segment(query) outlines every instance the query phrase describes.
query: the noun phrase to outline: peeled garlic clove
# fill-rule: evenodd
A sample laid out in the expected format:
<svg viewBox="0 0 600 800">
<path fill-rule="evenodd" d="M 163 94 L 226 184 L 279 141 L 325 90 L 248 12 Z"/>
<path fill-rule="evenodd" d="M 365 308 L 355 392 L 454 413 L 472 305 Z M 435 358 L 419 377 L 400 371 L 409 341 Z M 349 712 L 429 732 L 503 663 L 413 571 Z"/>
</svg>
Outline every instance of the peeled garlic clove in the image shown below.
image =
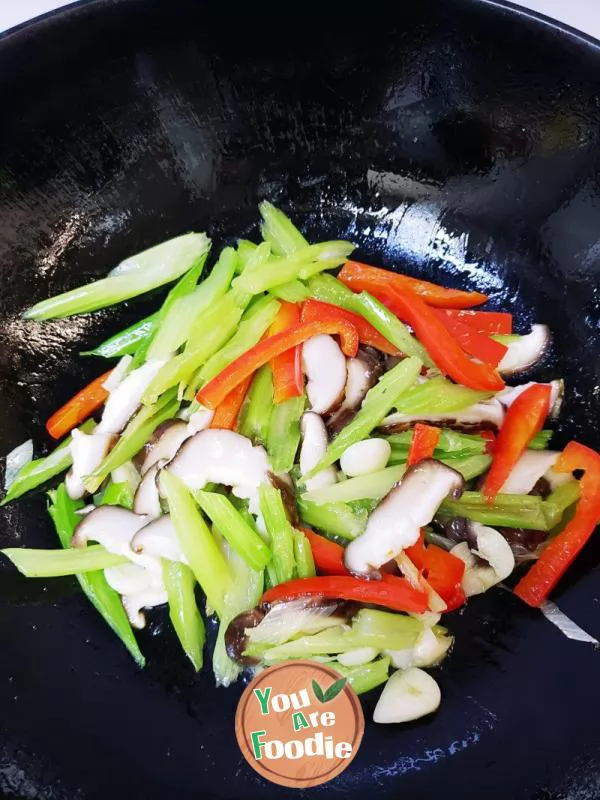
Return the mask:
<svg viewBox="0 0 600 800">
<path fill-rule="evenodd" d="M 385 468 L 389 459 L 391 452 L 391 447 L 388 441 L 376 438 L 372 438 L 357 442 L 349 447 L 342 455 L 340 461 L 340 465 L 343 472 L 350 477 L 354 477 L 377 471 Z"/>
<path fill-rule="evenodd" d="M 376 723 L 396 723 L 412 721 L 434 712 L 439 707 L 441 699 L 441 693 L 437 683 L 427 672 L 415 667 L 402 671 L 397 671 L 389 678 L 378 701 L 374 712 L 373 719 Z"/>
</svg>

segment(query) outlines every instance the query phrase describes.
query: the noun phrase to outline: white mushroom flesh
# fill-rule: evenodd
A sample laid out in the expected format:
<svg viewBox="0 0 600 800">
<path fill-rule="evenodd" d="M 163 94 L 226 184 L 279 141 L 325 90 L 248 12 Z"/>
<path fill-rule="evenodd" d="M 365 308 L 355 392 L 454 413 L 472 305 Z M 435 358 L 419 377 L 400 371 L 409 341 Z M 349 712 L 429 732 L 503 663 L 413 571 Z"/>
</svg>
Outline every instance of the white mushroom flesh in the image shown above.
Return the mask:
<svg viewBox="0 0 600 800">
<path fill-rule="evenodd" d="M 191 435 L 189 432 L 189 425 L 181 420 L 177 420 L 168 426 L 149 450 L 142 464 L 141 471 L 142 477 L 156 464 L 160 461 L 165 463 L 171 460 L 177 452 L 184 441 Z"/>
<path fill-rule="evenodd" d="M 503 405 L 497 399 L 493 398 L 488 401 L 475 404 L 464 410 L 442 414 L 433 414 L 427 415 L 423 414 L 409 415 L 397 412 L 387 416 L 382 422 L 380 426 L 383 430 L 404 429 L 409 427 L 416 422 L 442 423 L 448 427 L 454 427 L 467 430 L 472 429 L 489 428 L 497 430 L 502 426 L 505 414 Z"/>
<path fill-rule="evenodd" d="M 301 426 L 302 442 L 299 457 L 300 472 L 303 476 L 312 470 L 319 462 L 326 453 L 328 442 L 328 436 L 325 424 L 320 416 L 313 412 L 306 412 L 301 419 Z M 332 467 L 327 467 L 305 482 L 306 490 L 311 491 L 335 484 L 337 479 L 336 470 Z"/>
<path fill-rule="evenodd" d="M 564 395 L 564 379 L 555 379 L 548 383 L 541 383 L 537 385 L 551 386 L 550 407 L 550 418 L 558 418 Z M 525 391 L 537 383 L 532 381 L 513 387 L 507 387 L 495 395 L 495 399 L 502 403 L 505 408 L 509 408 L 520 395 Z"/>
<path fill-rule="evenodd" d="M 409 469 L 400 484 L 394 487 L 371 514 L 364 532 L 345 548 L 345 564 L 352 573 L 368 574 L 398 555 L 403 549 L 415 544 L 419 536 L 420 529 L 431 521 L 444 498 L 449 495 L 458 496 L 464 488 L 464 481 L 461 475 L 454 470 L 432 459 L 427 459 Z"/>
<path fill-rule="evenodd" d="M 86 493 L 84 482 L 85 478 L 93 472 L 101 463 L 111 448 L 115 436 L 110 433 L 98 433 L 88 434 L 76 429 L 72 431 L 72 440 L 70 446 L 73 463 L 71 468 L 67 474 L 65 481 L 67 492 L 72 499 L 81 499 Z"/>
<path fill-rule="evenodd" d="M 160 495 L 157 482 L 158 474 L 161 464 L 159 463 L 151 467 L 145 474 L 138 487 L 134 497 L 133 510 L 135 514 L 147 516 L 150 520 L 161 516 L 161 510 Z"/>
<path fill-rule="evenodd" d="M 508 542 L 498 531 L 475 522 L 470 522 L 470 527 L 475 537 L 477 547 L 471 552 L 466 542 L 462 542 L 454 546 L 450 552 L 465 562 L 466 568 L 463 576 L 462 587 L 467 597 L 483 593 L 493 586 L 506 579 L 512 572 L 515 566 L 515 558 Z M 479 565 L 474 555 L 487 562 L 489 566 Z"/>
<path fill-rule="evenodd" d="M 395 723 L 406 722 L 418 719 L 437 710 L 441 700 L 441 693 L 437 682 L 426 672 L 418 668 L 409 669 L 395 672 L 388 680 L 378 701 L 374 712 L 373 719 L 376 723 Z"/>
<path fill-rule="evenodd" d="M 135 629 L 144 629 L 146 622 L 142 609 L 154 607 L 168 603 L 168 597 L 164 588 L 156 587 L 150 587 L 134 594 L 122 595 L 122 603 L 131 624 Z"/>
<path fill-rule="evenodd" d="M 110 393 L 114 391 L 122 381 L 127 373 L 133 360 L 132 355 L 125 355 L 120 360 L 102 385 L 105 390 Z"/>
<path fill-rule="evenodd" d="M 311 406 L 311 410 L 318 414 L 324 414 L 334 409 L 342 400 L 346 382 L 346 358 L 338 345 L 331 336 L 323 334 L 313 337 L 304 343 L 302 349 L 303 370 L 307 377 L 306 392 Z"/>
<path fill-rule="evenodd" d="M 500 491 L 506 494 L 529 494 L 536 484 L 556 462 L 560 454 L 558 451 L 542 450 L 526 450 L 516 463 L 502 487 Z M 567 474 L 566 479 L 570 479 Z"/>
<path fill-rule="evenodd" d="M 426 667 L 435 665 L 441 662 L 447 653 L 453 641 L 452 637 L 444 636 L 437 636 L 430 628 L 424 630 L 415 646 L 401 650 L 388 650 L 384 651 L 386 655 L 390 656 L 392 665 L 399 669 L 407 669 L 411 667 Z"/>
<path fill-rule="evenodd" d="M 343 472 L 350 477 L 354 477 L 377 471 L 385 468 L 391 454 L 391 446 L 387 440 L 375 438 L 370 438 L 356 443 L 350 446 L 342 455 L 340 461 L 340 465 Z"/>
<path fill-rule="evenodd" d="M 179 562 L 188 563 L 182 551 L 176 533 L 169 515 L 164 515 L 159 518 L 147 524 L 136 533 L 131 541 L 131 548 L 136 553 Z"/>
<path fill-rule="evenodd" d="M 140 482 L 140 475 L 137 469 L 131 460 L 129 460 L 111 472 L 111 479 L 114 484 L 127 484 L 133 492 L 135 492 Z"/>
<path fill-rule="evenodd" d="M 500 374 L 508 376 L 518 374 L 531 368 L 544 357 L 552 341 L 550 330 L 547 325 L 534 324 L 530 333 L 510 343 L 498 367 Z"/>
<path fill-rule="evenodd" d="M 96 429 L 96 433 L 120 433 L 139 406 L 143 395 L 145 391 L 164 364 L 165 360 L 156 360 L 148 362 L 127 375 L 110 394 L 105 406 L 101 421 Z"/>
<path fill-rule="evenodd" d="M 214 411 L 205 408 L 201 408 L 190 415 L 188 425 L 188 435 L 191 436 L 210 427 L 215 413 Z"/>
</svg>

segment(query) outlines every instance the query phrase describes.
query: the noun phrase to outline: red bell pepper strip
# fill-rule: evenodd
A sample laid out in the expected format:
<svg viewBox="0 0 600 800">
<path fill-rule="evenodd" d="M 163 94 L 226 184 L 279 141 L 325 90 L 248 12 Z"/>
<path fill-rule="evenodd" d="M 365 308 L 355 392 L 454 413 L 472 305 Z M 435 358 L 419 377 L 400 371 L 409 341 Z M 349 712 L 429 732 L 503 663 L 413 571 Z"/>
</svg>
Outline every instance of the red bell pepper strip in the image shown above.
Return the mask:
<svg viewBox="0 0 600 800">
<path fill-rule="evenodd" d="M 485 391 L 500 391 L 504 386 L 504 382 L 494 368 L 484 363 L 475 363 L 470 359 L 437 316 L 434 310 L 424 303 L 419 297 L 400 290 L 390 284 L 382 289 L 380 284 L 371 284 L 367 283 L 364 288 L 380 300 L 401 319 L 412 327 L 416 335 L 440 370 L 457 382 L 470 388 Z"/>
<path fill-rule="evenodd" d="M 535 384 L 520 395 L 509 408 L 495 442 L 491 467 L 485 478 L 482 490 L 487 503 L 491 504 L 505 482 L 514 466 L 526 450 L 531 439 L 540 431 L 549 412 L 551 392 L 551 386 L 547 385 Z"/>
<path fill-rule="evenodd" d="M 570 442 L 555 464 L 554 469 L 558 471 L 569 472 L 576 470 L 585 470 L 580 482 L 580 497 L 573 518 L 559 534 L 548 543 L 535 563 L 514 589 L 515 594 L 530 606 L 539 607 L 545 600 L 591 536 L 600 519 L 600 454 L 576 442 Z"/>
<path fill-rule="evenodd" d="M 488 455 L 492 455 L 494 451 L 496 439 L 496 435 L 493 431 L 489 430 L 484 430 L 479 433 L 480 437 L 486 441 L 485 454 Z"/>
<path fill-rule="evenodd" d="M 93 414 L 96 410 L 102 406 L 108 397 L 109 393 L 103 385 L 113 370 L 109 370 L 95 379 L 70 399 L 49 418 L 46 424 L 46 429 L 52 438 L 57 439 L 62 437 L 75 427 Z"/>
<path fill-rule="evenodd" d="M 461 309 L 479 305 L 487 301 L 487 295 L 476 292 L 469 292 L 447 288 L 433 283 L 353 261 L 348 260 L 337 277 L 355 291 L 371 291 L 365 284 L 373 285 L 378 284 L 381 289 L 391 286 L 418 296 L 426 303 L 431 306 L 446 308 Z"/>
<path fill-rule="evenodd" d="M 293 397 L 300 397 L 304 390 L 304 381 L 302 369 L 302 349 L 299 345 L 276 356 L 271 362 L 273 377 L 273 394 L 274 402 L 278 404 Z M 268 332 L 268 337 L 300 325 L 300 309 L 298 304 L 281 301 L 280 309 Z"/>
<path fill-rule="evenodd" d="M 320 535 L 309 529 L 303 527 L 301 529 L 307 538 L 310 544 L 316 568 L 320 572 L 326 575 L 351 575 L 344 563 L 344 548 L 338 544 Z"/>
<path fill-rule="evenodd" d="M 272 603 L 291 600 L 304 596 L 318 596 L 327 598 L 353 601 L 382 606 L 396 611 L 423 613 L 428 610 L 428 598 L 425 592 L 415 588 L 404 578 L 382 573 L 381 580 L 367 580 L 345 575 L 325 576 L 292 580 L 273 587 L 263 594 L 260 603 Z"/>
<path fill-rule="evenodd" d="M 459 319 L 450 317 L 443 311 L 434 308 L 434 313 L 465 351 L 472 356 L 492 366 L 497 366 L 507 352 L 507 346 L 492 339 L 488 336 L 480 333 L 470 325 Z"/>
<path fill-rule="evenodd" d="M 485 311 L 480 311 L 456 309 L 444 309 L 443 313 L 452 320 L 457 320 L 466 323 L 480 333 L 491 335 L 495 335 L 499 334 L 508 335 L 512 334 L 512 314 L 507 312 Z"/>
<path fill-rule="evenodd" d="M 399 355 L 400 351 L 393 345 L 366 320 L 361 316 L 334 305 L 311 299 L 304 301 L 302 312 L 302 322 L 309 322 L 324 319 L 344 319 L 354 325 L 357 331 L 360 342 L 364 344 L 375 348 L 389 355 Z"/>
<path fill-rule="evenodd" d="M 413 430 L 412 438 L 408 454 L 408 465 L 411 466 L 426 458 L 432 458 L 442 432 L 439 428 L 422 423 L 416 423 Z"/>
<path fill-rule="evenodd" d="M 253 377 L 253 373 L 227 395 L 217 408 L 209 428 L 234 430 L 236 426 L 239 414 L 248 390 Z"/>
<path fill-rule="evenodd" d="M 442 598 L 446 603 L 448 611 L 454 610 L 464 603 L 465 597 L 461 584 L 465 569 L 465 563 L 459 558 L 445 550 L 433 544 L 425 545 L 422 537 L 416 544 L 406 550 L 408 556 L 430 585 Z"/>
<path fill-rule="evenodd" d="M 322 334 L 336 334 L 340 336 L 342 350 L 347 356 L 354 357 L 358 349 L 359 340 L 356 328 L 344 319 L 305 323 L 265 338 L 229 365 L 218 375 L 206 384 L 197 394 L 198 401 L 210 409 L 215 409 L 235 387 L 262 366 L 278 355 L 291 349 L 313 337 Z"/>
</svg>

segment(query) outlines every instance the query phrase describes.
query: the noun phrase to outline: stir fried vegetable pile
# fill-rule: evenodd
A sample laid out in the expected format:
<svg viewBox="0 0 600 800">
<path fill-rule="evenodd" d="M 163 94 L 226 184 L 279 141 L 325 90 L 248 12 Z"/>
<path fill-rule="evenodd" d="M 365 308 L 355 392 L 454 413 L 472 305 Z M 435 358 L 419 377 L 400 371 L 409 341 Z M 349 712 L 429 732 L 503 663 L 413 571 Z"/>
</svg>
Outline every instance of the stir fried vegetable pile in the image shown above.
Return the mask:
<svg viewBox="0 0 600 800">
<path fill-rule="evenodd" d="M 508 578 L 522 561 L 528 568 L 513 591 L 530 606 L 541 606 L 592 533 L 600 517 L 600 455 L 573 441 L 561 453 L 547 448 L 552 432 L 545 426 L 560 413 L 563 381 L 513 383 L 546 355 L 551 335 L 543 324 L 521 335 L 513 333 L 511 313 L 474 310 L 488 299 L 483 294 L 447 288 L 348 259 L 354 246 L 344 240 L 310 244 L 285 215 L 266 202 L 260 206 L 262 243 L 243 240 L 223 250 L 205 279 L 211 241 L 203 234 L 182 235 L 126 260 L 102 280 L 39 303 L 25 313 L 28 319 L 43 320 L 91 312 L 177 280 L 158 311 L 85 354 L 118 361 L 48 419 L 47 432 L 62 443 L 49 455 L 33 460 L 31 442 L 8 455 L 5 504 L 61 475 L 64 481 L 48 492 L 50 513 L 63 550 L 4 549 L 4 553 L 26 577 L 76 575 L 84 592 L 141 666 L 145 662 L 132 629 L 145 627 L 145 609 L 167 603 L 174 630 L 196 671 L 203 667 L 206 614 L 219 620 L 212 662 L 216 683 L 227 686 L 248 666 L 269 665 L 293 657 L 327 661 L 360 693 L 386 683 L 374 715 L 377 722 L 397 722 L 416 718 L 436 709 L 441 695 L 435 680 L 421 669 L 441 662 L 453 642 L 440 617 Z"/>
</svg>

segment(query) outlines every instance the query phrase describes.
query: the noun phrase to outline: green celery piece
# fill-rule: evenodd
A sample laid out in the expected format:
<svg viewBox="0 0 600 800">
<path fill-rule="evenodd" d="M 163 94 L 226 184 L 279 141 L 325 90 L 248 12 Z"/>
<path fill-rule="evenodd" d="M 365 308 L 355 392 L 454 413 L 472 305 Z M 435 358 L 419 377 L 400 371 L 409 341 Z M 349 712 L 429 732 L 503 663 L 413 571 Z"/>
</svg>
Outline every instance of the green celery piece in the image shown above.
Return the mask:
<svg viewBox="0 0 600 800">
<path fill-rule="evenodd" d="M 189 292 L 178 297 L 165 312 L 146 356 L 148 360 L 163 359 L 176 352 L 188 339 L 200 315 L 225 295 L 229 288 L 234 275 L 238 256 L 233 248 L 225 248 L 207 278 L 198 285 L 194 283 Z"/>
<path fill-rule="evenodd" d="M 107 339 L 95 348 L 93 350 L 81 352 L 80 355 L 85 356 L 97 356 L 105 358 L 120 358 L 125 355 L 130 355 L 134 354 L 142 342 L 152 335 L 158 324 L 159 312 L 157 312 L 117 333 Z"/>
<path fill-rule="evenodd" d="M 5 496 L 0 504 L 2 506 L 45 483 L 52 478 L 69 469 L 72 464 L 72 458 L 69 446 L 72 439 L 71 434 L 58 447 L 45 457 L 33 460 L 23 466 L 11 484 Z M 95 427 L 96 423 L 92 420 L 88 420 L 78 428 L 85 433 L 90 433 Z"/>
<path fill-rule="evenodd" d="M 82 549 L 50 550 L 23 548 L 7 548 L 0 550 L 17 568 L 25 576 L 31 578 L 36 577 L 40 578 L 57 577 L 95 571 L 122 564 L 127 562 L 127 558 L 109 552 L 102 545 L 92 545 Z"/>
<path fill-rule="evenodd" d="M 352 421 L 341 430 L 334 440 L 330 443 L 324 456 L 321 460 L 304 478 L 309 478 L 337 461 L 348 447 L 368 436 L 371 431 L 380 424 L 392 407 L 396 406 L 403 393 L 407 391 L 414 382 L 419 374 L 422 363 L 417 357 L 410 357 L 403 360 L 386 373 L 380 379 L 377 384 L 368 391 L 360 409 Z"/>
<path fill-rule="evenodd" d="M 357 694 L 363 694 L 373 689 L 386 682 L 388 678 L 391 660 L 389 656 L 358 666 L 348 668 L 335 661 L 331 662 L 330 666 L 338 672 L 342 677 L 346 677 L 348 683 Z"/>
<path fill-rule="evenodd" d="M 309 245 L 308 241 L 285 214 L 266 200 L 259 204 L 259 209 L 263 222 L 260 229 L 264 240 L 270 242 L 275 251 L 280 255 L 289 255 Z"/>
<path fill-rule="evenodd" d="M 170 619 L 183 649 L 197 672 L 203 667 L 203 649 L 205 641 L 205 628 L 204 623 L 196 603 L 194 590 L 196 582 L 194 575 L 190 568 L 185 564 L 162 559 L 163 577 L 168 599 Z"/>
<path fill-rule="evenodd" d="M 269 292 L 278 299 L 293 303 L 300 303 L 307 299 L 310 295 L 310 292 L 305 284 L 299 280 L 294 280 L 271 288 Z"/>
<path fill-rule="evenodd" d="M 366 527 L 369 512 L 363 509 L 354 509 L 350 506 L 343 503 L 335 503 L 319 505 L 298 495 L 297 500 L 298 511 L 302 522 L 308 526 L 316 528 L 328 534 L 351 540 L 363 533 Z"/>
<path fill-rule="evenodd" d="M 23 316 L 28 319 L 44 320 L 89 312 L 115 304 L 150 291 L 177 279 L 210 248 L 210 240 L 204 233 L 189 233 L 164 242 L 127 259 L 119 265 L 118 272 L 103 279 L 72 290 L 43 301 L 28 309 Z"/>
<path fill-rule="evenodd" d="M 97 506 L 105 505 L 118 506 L 132 510 L 134 499 L 134 493 L 128 483 L 113 483 L 112 480 L 99 497 L 94 499 L 94 504 Z"/>
<path fill-rule="evenodd" d="M 537 433 L 529 443 L 528 448 L 535 450 L 542 450 L 547 449 L 550 441 L 555 431 L 548 429 L 543 429 Z"/>
<path fill-rule="evenodd" d="M 454 431 L 450 429 L 442 429 L 434 454 L 436 458 L 458 453 L 462 455 L 473 455 L 485 453 L 488 442 L 479 435 L 475 434 L 467 434 Z M 401 433 L 385 436 L 391 447 L 399 453 L 403 451 L 407 454 L 409 450 L 414 434 L 413 430 L 408 430 Z"/>
<path fill-rule="evenodd" d="M 238 306 L 232 293 L 228 293 L 207 310 L 196 323 L 183 352 L 170 360 L 162 367 L 147 389 L 142 399 L 143 403 L 149 405 L 155 402 L 158 396 L 172 387 L 182 383 L 187 384 L 193 377 L 195 372 L 215 353 L 222 347 L 235 332 L 243 312 Z"/>
<path fill-rule="evenodd" d="M 451 517 L 464 517 L 493 527 L 498 526 L 519 528 L 546 531 L 551 527 L 548 523 L 541 498 L 529 495 L 507 494 L 498 494 L 492 504 L 488 505 L 480 492 L 463 492 L 462 498 L 455 500 L 447 499 L 442 502 L 436 516 L 443 519 Z"/>
<path fill-rule="evenodd" d="M 272 368 L 267 364 L 258 370 L 249 389 L 246 400 L 241 410 L 238 422 L 238 431 L 244 436 L 250 439 L 256 444 L 266 445 L 271 412 L 274 405 L 273 398 Z"/>
<path fill-rule="evenodd" d="M 379 499 L 385 496 L 402 477 L 407 469 L 405 463 L 362 475 L 325 487 L 308 492 L 303 495 L 301 499 L 320 505 L 334 503 L 345 503 L 365 499 Z"/>
<path fill-rule="evenodd" d="M 179 543 L 198 582 L 210 605 L 220 617 L 224 607 L 224 596 L 230 585 L 231 574 L 227 564 L 212 534 L 201 515 L 191 494 L 183 482 L 167 469 L 161 472 L 161 487 L 167 500 L 171 517 Z"/>
<path fill-rule="evenodd" d="M 462 474 L 463 478 L 468 481 L 483 474 L 490 466 L 492 462 L 492 457 L 485 454 L 476 454 L 474 455 L 458 456 L 448 457 L 439 459 L 441 462 Z"/>
<path fill-rule="evenodd" d="M 272 562 L 277 574 L 278 583 L 282 583 L 292 579 L 295 565 L 294 552 L 293 529 L 288 519 L 280 491 L 270 484 L 262 484 L 259 488 L 259 502 L 260 508 L 270 540 L 272 553 Z"/>
<path fill-rule="evenodd" d="M 85 479 L 84 483 L 87 490 L 92 493 L 96 492 L 102 483 L 111 472 L 132 458 L 139 452 L 149 439 L 154 431 L 161 423 L 174 417 L 179 408 L 179 402 L 176 398 L 176 390 L 173 389 L 162 396 L 154 406 L 142 407 L 130 421 L 120 436 L 116 444 L 99 466 Z"/>
<path fill-rule="evenodd" d="M 252 253 L 257 249 L 258 245 L 246 239 L 238 239 L 237 244 L 237 250 L 236 250 L 238 258 L 236 266 L 236 272 L 239 273 L 243 272 Z"/>
<path fill-rule="evenodd" d="M 542 507 L 548 521 L 549 530 L 560 523 L 566 510 L 577 502 L 580 496 L 580 485 L 578 480 L 570 480 L 555 489 L 543 502 Z"/>
<path fill-rule="evenodd" d="M 273 406 L 270 414 L 267 432 L 266 446 L 272 470 L 276 473 L 281 472 L 288 472 L 292 469 L 301 437 L 300 422 L 305 406 L 305 396 L 294 397 Z"/>
<path fill-rule="evenodd" d="M 312 297 L 318 300 L 335 305 L 358 314 L 366 319 L 391 343 L 406 355 L 419 357 L 428 366 L 433 366 L 432 362 L 424 348 L 409 332 L 405 325 L 390 311 L 382 304 L 367 293 L 354 294 L 350 289 L 331 275 L 323 274 L 311 278 L 308 282 L 308 287 Z"/>
<path fill-rule="evenodd" d="M 489 337 L 498 342 L 507 346 L 517 341 L 522 338 L 522 335 L 514 334 L 494 334 Z"/>
<path fill-rule="evenodd" d="M 426 415 L 439 414 L 462 410 L 474 404 L 490 398 L 493 393 L 474 390 L 452 382 L 442 377 L 436 377 L 423 383 L 414 385 L 401 396 L 395 406 L 398 412 L 409 415 L 416 415 L 422 413 Z"/>
<path fill-rule="evenodd" d="M 326 655 L 344 652 L 356 648 L 356 645 L 348 630 L 341 626 L 331 627 L 312 635 L 304 635 L 280 645 L 266 648 L 263 643 L 249 644 L 243 654 L 251 656 L 261 655 L 265 663 L 270 664 L 282 660 L 301 658 L 310 658 L 317 655 Z"/>
<path fill-rule="evenodd" d="M 271 551 L 260 536 L 236 509 L 227 497 L 221 494 L 203 491 L 197 491 L 194 496 L 202 511 L 206 514 L 232 547 L 246 562 L 251 569 L 259 570 L 263 569 L 271 559 Z"/>
<path fill-rule="evenodd" d="M 247 269 L 233 281 L 233 286 L 237 291 L 257 294 L 300 277 L 304 268 L 310 265 L 316 269 L 329 269 L 342 264 L 355 247 L 351 243 L 343 241 L 331 241 L 305 247 L 288 256 L 270 259 L 265 262 L 259 267 L 251 270 Z"/>
<path fill-rule="evenodd" d="M 138 645 L 118 593 L 110 587 L 102 570 L 77 574 L 77 579 L 84 593 L 109 626 L 120 639 L 140 667 L 145 667 L 145 659 Z M 57 489 L 49 493 L 51 503 L 48 510 L 53 521 L 58 537 L 63 548 L 70 549 L 74 530 L 82 518 L 74 512 L 85 505 L 80 501 L 73 501 L 69 496 L 63 483 Z"/>
<path fill-rule="evenodd" d="M 203 384 L 209 381 L 235 360 L 256 344 L 267 330 L 276 317 L 281 304 L 273 298 L 266 296 L 258 301 L 254 306 L 249 307 L 242 317 L 236 333 L 232 337 L 221 349 L 210 358 L 200 371 L 200 379 Z"/>
<path fill-rule="evenodd" d="M 293 529 L 294 545 L 294 553 L 296 565 L 297 578 L 309 578 L 316 576 L 316 571 L 310 543 L 305 535 L 301 530 Z"/>
</svg>

